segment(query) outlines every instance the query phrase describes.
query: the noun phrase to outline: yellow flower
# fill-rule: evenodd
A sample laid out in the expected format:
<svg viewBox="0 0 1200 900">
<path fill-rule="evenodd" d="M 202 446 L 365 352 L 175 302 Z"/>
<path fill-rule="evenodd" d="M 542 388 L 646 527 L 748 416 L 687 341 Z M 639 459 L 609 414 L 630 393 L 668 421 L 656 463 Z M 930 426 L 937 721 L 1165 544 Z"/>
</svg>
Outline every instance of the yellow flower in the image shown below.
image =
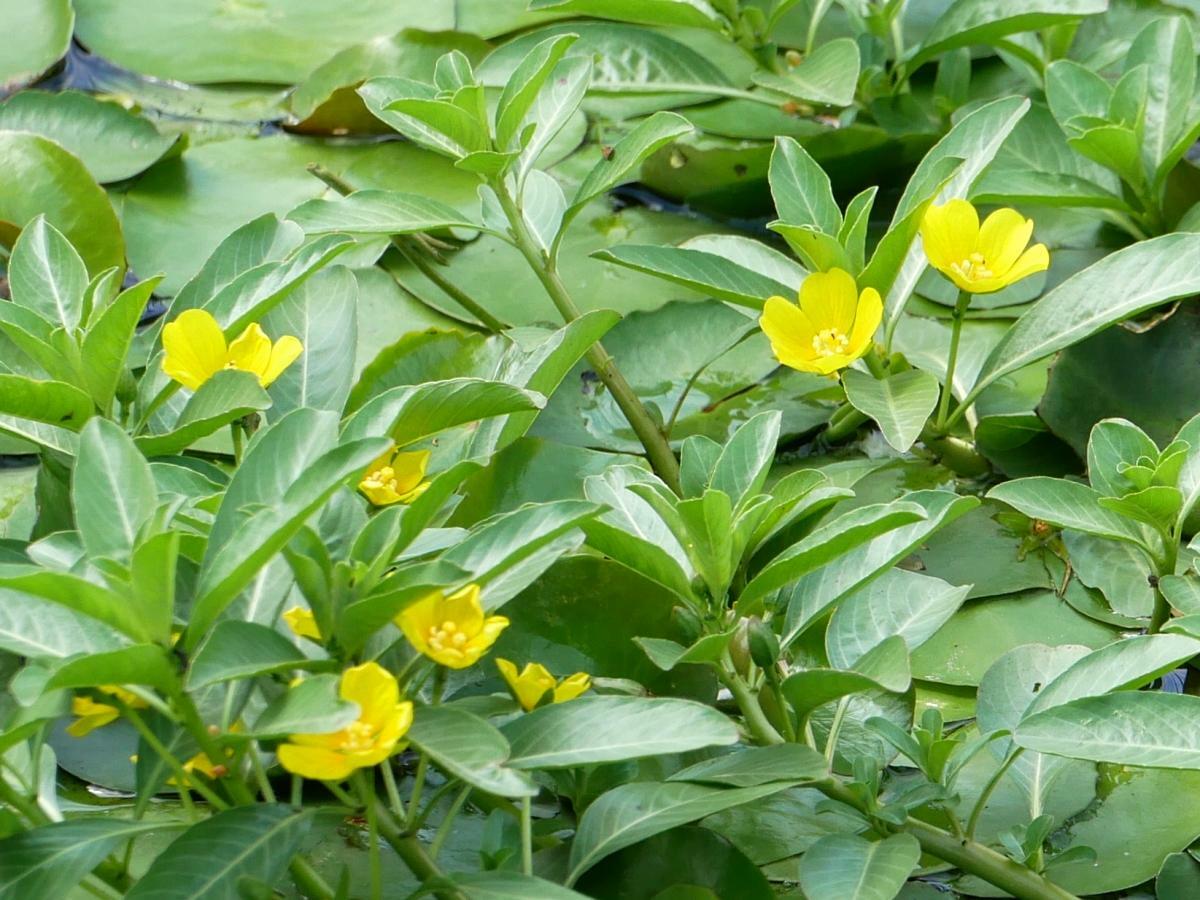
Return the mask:
<svg viewBox="0 0 1200 900">
<path fill-rule="evenodd" d="M 190 775 L 194 772 L 199 772 L 207 778 L 213 780 L 225 777 L 229 772 L 228 764 L 214 764 L 206 753 L 200 752 L 184 763 L 182 767 L 186 774 Z M 235 754 L 233 749 L 228 747 L 223 750 L 227 762 L 233 758 Z M 236 723 L 229 729 L 230 733 L 238 733 L 241 729 L 240 723 Z M 175 777 L 167 779 L 166 784 L 173 786 L 178 786 Z"/>
<path fill-rule="evenodd" d="M 551 702 L 556 703 L 564 702 L 576 698 L 589 689 L 591 682 L 588 673 L 580 672 L 558 681 L 543 665 L 536 663 L 527 663 L 519 674 L 516 665 L 507 659 L 497 658 L 496 663 L 509 688 L 524 710 L 531 711 L 541 703 L 547 693 L 552 693 Z"/>
<path fill-rule="evenodd" d="M 427 489 L 430 483 L 423 480 L 430 456 L 430 451 L 396 452 L 389 450 L 371 463 L 358 487 L 374 506 L 383 506 L 399 503 L 411 503 Z"/>
<path fill-rule="evenodd" d="M 310 610 L 298 606 L 287 610 L 281 615 L 289 628 L 295 635 L 320 642 L 322 638 L 316 623 L 314 613 Z"/>
<path fill-rule="evenodd" d="M 410 701 L 400 701 L 396 678 L 373 661 L 344 671 L 339 692 L 342 699 L 357 703 L 360 708 L 359 718 L 340 731 L 326 734 L 295 734 L 278 747 L 279 763 L 288 771 L 306 778 L 333 781 L 345 779 L 354 770 L 379 764 L 394 752 L 400 739 L 409 729 L 413 720 L 413 707 Z"/>
<path fill-rule="evenodd" d="M 78 738 L 82 738 L 94 730 L 109 724 L 117 719 L 120 713 L 117 707 L 96 701 L 90 697 L 77 696 L 72 699 L 72 714 L 78 717 L 73 723 L 66 728 L 67 733 Z M 148 704 L 138 696 L 118 686 L 112 685 L 103 685 L 97 689 L 102 692 L 114 696 L 127 706 L 134 709 L 146 708 Z"/>
<path fill-rule="evenodd" d="M 800 284 L 799 305 L 775 295 L 766 301 L 760 325 L 770 340 L 773 352 L 782 364 L 801 371 L 830 375 L 848 366 L 871 348 L 874 334 L 882 319 L 883 308 L 881 298 L 874 288 L 866 288 L 859 294 L 854 278 L 846 271 L 836 268 L 824 273 L 812 273 Z"/>
<path fill-rule="evenodd" d="M 485 616 L 479 597 L 480 590 L 477 584 L 471 584 L 448 596 L 440 591 L 429 594 L 404 609 L 396 618 L 396 622 L 415 649 L 441 664 L 456 669 L 465 668 L 475 663 L 491 646 L 510 621 L 502 616 Z"/>
<path fill-rule="evenodd" d="M 217 372 L 228 368 L 254 373 L 264 388 L 273 383 L 286 368 L 299 357 L 303 349 L 301 342 L 294 336 L 283 336 L 273 344 L 257 323 L 249 325 L 239 337 L 227 345 L 221 327 L 209 312 L 199 309 L 188 309 L 164 327 L 162 337 L 165 354 L 162 366 L 164 373 L 190 390 L 196 390 Z"/>
<path fill-rule="evenodd" d="M 1013 209 L 1005 208 L 994 211 L 980 224 L 976 208 L 966 200 L 952 199 L 942 206 L 929 207 L 920 227 L 925 253 L 930 263 L 962 290 L 974 294 L 995 292 L 1028 276 L 1048 269 L 1049 255 L 1044 243 L 1027 248 L 1035 224 Z"/>
</svg>

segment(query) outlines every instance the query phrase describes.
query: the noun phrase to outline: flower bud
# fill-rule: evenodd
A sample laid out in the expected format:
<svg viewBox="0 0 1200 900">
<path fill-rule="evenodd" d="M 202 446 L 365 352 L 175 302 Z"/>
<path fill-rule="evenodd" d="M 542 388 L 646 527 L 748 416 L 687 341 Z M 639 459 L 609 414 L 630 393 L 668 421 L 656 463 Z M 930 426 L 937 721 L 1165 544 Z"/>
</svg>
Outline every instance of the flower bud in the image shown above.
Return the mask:
<svg viewBox="0 0 1200 900">
<path fill-rule="evenodd" d="M 747 629 L 750 655 L 756 665 L 764 669 L 770 669 L 778 659 L 780 652 L 780 643 L 772 628 L 759 618 L 755 617 L 750 619 Z"/>
<path fill-rule="evenodd" d="M 751 662 L 751 656 L 749 646 L 748 619 L 742 618 L 738 623 L 729 646 L 729 653 L 734 666 L 738 674 L 744 678 L 748 676 Z"/>
<path fill-rule="evenodd" d="M 672 608 L 671 616 L 672 622 L 678 628 L 684 644 L 689 646 L 701 637 L 703 633 L 703 625 L 697 613 L 688 606 L 678 605 Z"/>
</svg>

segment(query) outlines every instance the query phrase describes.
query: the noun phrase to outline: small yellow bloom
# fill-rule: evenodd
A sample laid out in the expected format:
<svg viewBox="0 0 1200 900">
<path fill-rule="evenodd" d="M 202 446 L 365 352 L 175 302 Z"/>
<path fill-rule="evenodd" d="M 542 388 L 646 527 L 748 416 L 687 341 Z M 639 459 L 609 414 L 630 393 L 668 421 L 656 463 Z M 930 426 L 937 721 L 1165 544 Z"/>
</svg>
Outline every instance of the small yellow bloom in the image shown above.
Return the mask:
<svg viewBox="0 0 1200 900">
<path fill-rule="evenodd" d="M 78 717 L 73 723 L 66 728 L 67 733 L 78 738 L 82 738 L 94 730 L 109 724 L 117 719 L 120 713 L 117 707 L 96 701 L 86 696 L 77 696 L 72 699 L 72 714 Z M 114 696 L 127 706 L 134 709 L 146 708 L 148 704 L 135 694 L 115 685 L 103 685 L 97 689 L 102 692 Z"/>
<path fill-rule="evenodd" d="M 591 682 L 588 673 L 580 672 L 558 681 L 543 665 L 536 663 L 527 663 L 519 673 L 515 664 L 506 659 L 496 658 L 496 664 L 512 693 L 524 710 L 531 711 L 539 705 L 549 692 L 552 703 L 564 702 L 576 698 L 589 689 Z"/>
<path fill-rule="evenodd" d="M 430 451 L 396 452 L 389 450 L 371 463 L 358 487 L 374 506 L 383 506 L 399 503 L 411 503 L 429 487 L 430 482 L 423 481 L 430 456 Z"/>
<path fill-rule="evenodd" d="M 294 336 L 283 336 L 273 344 L 257 323 L 249 325 L 239 337 L 227 345 L 221 327 L 211 314 L 201 309 L 188 309 L 164 327 L 162 337 L 165 354 L 162 366 L 164 373 L 193 392 L 220 370 L 233 369 L 250 372 L 256 375 L 262 387 L 267 387 L 302 354 L 302 343 Z"/>
<path fill-rule="evenodd" d="M 182 767 L 185 773 L 190 776 L 194 772 L 199 772 L 210 780 L 215 780 L 225 777 L 229 772 L 228 762 L 232 759 L 235 754 L 233 748 L 224 748 L 225 763 L 214 764 L 206 753 L 200 752 L 184 763 Z M 240 723 L 236 723 L 228 730 L 232 733 L 238 733 L 241 729 Z M 177 786 L 176 778 L 172 777 L 167 780 L 166 785 Z"/>
<path fill-rule="evenodd" d="M 400 701 L 396 678 L 373 661 L 348 669 L 343 673 L 339 692 L 342 699 L 357 703 L 360 708 L 359 719 L 339 731 L 326 734 L 295 734 L 278 747 L 279 763 L 288 771 L 306 778 L 331 781 L 344 780 L 354 770 L 379 764 L 395 752 L 400 739 L 409 729 L 413 720 L 413 707 L 410 701 Z"/>
<path fill-rule="evenodd" d="M 282 617 L 289 628 L 295 635 L 320 642 L 322 638 L 316 623 L 315 616 L 311 610 L 297 606 L 289 609 L 283 613 Z"/>
<path fill-rule="evenodd" d="M 854 278 L 846 271 L 836 268 L 824 273 L 812 273 L 800 284 L 799 305 L 775 295 L 766 301 L 759 324 L 770 340 L 773 352 L 782 364 L 801 371 L 830 375 L 848 366 L 870 349 L 874 334 L 882 319 L 883 308 L 881 298 L 874 288 L 866 288 L 859 294 Z"/>
<path fill-rule="evenodd" d="M 439 590 L 427 595 L 404 609 L 395 620 L 415 649 L 439 663 L 451 668 L 460 669 L 474 664 L 491 646 L 510 621 L 502 616 L 485 616 L 479 598 L 480 590 L 477 584 L 471 584 L 448 596 Z"/>
<path fill-rule="evenodd" d="M 992 293 L 1049 267 L 1049 253 L 1044 243 L 1027 248 L 1035 224 L 1013 209 L 1005 208 L 994 211 L 980 224 L 976 208 L 967 200 L 953 199 L 943 205 L 931 207 L 926 211 L 920 228 L 925 252 L 930 263 L 962 290 L 973 294 Z"/>
</svg>

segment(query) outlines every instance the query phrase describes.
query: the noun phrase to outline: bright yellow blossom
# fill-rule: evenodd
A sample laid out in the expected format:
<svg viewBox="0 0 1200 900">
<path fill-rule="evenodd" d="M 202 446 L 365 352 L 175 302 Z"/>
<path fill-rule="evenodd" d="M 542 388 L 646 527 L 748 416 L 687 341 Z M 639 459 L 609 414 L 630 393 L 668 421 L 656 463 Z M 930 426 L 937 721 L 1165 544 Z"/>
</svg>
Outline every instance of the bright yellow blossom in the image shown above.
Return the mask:
<svg viewBox="0 0 1200 900">
<path fill-rule="evenodd" d="M 1035 224 L 1011 208 L 997 209 L 980 224 L 978 213 L 969 201 L 954 198 L 944 205 L 931 207 L 926 212 L 920 227 L 925 253 L 931 265 L 951 280 L 962 290 L 974 294 L 992 293 L 1049 267 L 1049 253 L 1044 243 L 1027 247 Z"/>
<path fill-rule="evenodd" d="M 341 699 L 359 704 L 359 718 L 340 731 L 326 734 L 294 734 L 277 749 L 278 761 L 288 771 L 306 778 L 330 781 L 344 780 L 356 769 L 377 765 L 395 752 L 400 739 L 409 729 L 413 720 L 413 707 L 410 701 L 400 701 L 398 684 L 394 676 L 373 661 L 346 670 L 342 676 L 339 692 Z"/>
<path fill-rule="evenodd" d="M 286 368 L 299 357 L 303 349 L 301 342 L 294 336 L 283 336 L 273 344 L 257 323 L 249 325 L 239 337 L 227 345 L 221 327 L 211 314 L 201 309 L 188 309 L 164 327 L 162 337 L 165 354 L 162 366 L 164 373 L 193 392 L 220 370 L 235 369 L 255 374 L 263 388 L 273 383 Z"/>
<path fill-rule="evenodd" d="M 848 366 L 871 348 L 874 334 L 882 319 L 883 308 L 880 296 L 874 288 L 866 288 L 859 294 L 855 280 L 847 271 L 835 268 L 828 272 L 809 274 L 801 284 L 798 305 L 779 296 L 773 296 L 766 301 L 760 325 L 770 340 L 773 352 L 782 364 L 801 371 L 830 375 Z"/>
<path fill-rule="evenodd" d="M 109 724 L 117 719 L 120 714 L 119 709 L 115 706 L 99 702 L 87 696 L 77 696 L 72 699 L 72 714 L 78 717 L 73 723 L 66 728 L 67 733 L 78 738 L 82 738 L 94 730 Z M 135 694 L 115 685 L 98 686 L 99 691 L 115 697 L 128 707 L 135 709 L 146 708 L 148 704 Z"/>
<path fill-rule="evenodd" d="M 315 616 L 311 610 L 296 606 L 285 611 L 281 616 L 289 628 L 296 636 L 308 638 L 319 643 L 322 638 L 316 623 Z"/>
<path fill-rule="evenodd" d="M 506 659 L 496 658 L 496 664 L 512 693 L 524 710 L 530 711 L 537 707 L 549 692 L 553 703 L 565 702 L 579 696 L 588 690 L 591 685 L 590 675 L 583 672 L 578 672 L 559 681 L 540 663 L 527 663 L 519 673 L 515 664 Z"/>
<path fill-rule="evenodd" d="M 415 649 L 437 662 L 450 668 L 461 669 L 474 664 L 491 646 L 510 621 L 502 616 L 486 616 L 479 600 L 480 588 L 475 584 L 471 584 L 449 595 L 439 591 L 427 595 L 404 609 L 396 618 L 396 622 Z"/>
<path fill-rule="evenodd" d="M 423 481 L 430 456 L 430 451 L 396 452 L 389 450 L 371 463 L 358 487 L 374 506 L 383 506 L 399 503 L 411 503 L 429 487 L 429 481 Z"/>
</svg>

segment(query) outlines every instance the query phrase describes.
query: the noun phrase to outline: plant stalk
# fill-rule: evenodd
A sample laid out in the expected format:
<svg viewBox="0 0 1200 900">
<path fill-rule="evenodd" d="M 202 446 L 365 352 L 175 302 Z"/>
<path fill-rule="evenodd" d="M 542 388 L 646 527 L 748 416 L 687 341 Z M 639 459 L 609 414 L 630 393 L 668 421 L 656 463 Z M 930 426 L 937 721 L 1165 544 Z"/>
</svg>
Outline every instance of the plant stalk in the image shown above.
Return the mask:
<svg viewBox="0 0 1200 900">
<path fill-rule="evenodd" d="M 950 399 L 953 393 L 953 381 L 958 359 L 959 347 L 964 318 L 971 299 L 971 294 L 960 290 L 954 311 L 949 354 L 946 373 L 935 422 L 935 430 L 944 435 L 947 427 Z"/>
<path fill-rule="evenodd" d="M 678 462 L 663 431 L 655 422 L 619 369 L 615 361 L 599 341 L 586 352 L 588 361 L 612 396 L 642 444 L 654 471 L 677 495 L 681 492 Z M 514 242 L 541 283 L 563 319 L 568 325 L 581 315 L 559 274 L 552 258 L 541 251 L 532 236 L 521 212 L 504 183 L 496 181 L 492 184 L 508 221 Z"/>
</svg>

